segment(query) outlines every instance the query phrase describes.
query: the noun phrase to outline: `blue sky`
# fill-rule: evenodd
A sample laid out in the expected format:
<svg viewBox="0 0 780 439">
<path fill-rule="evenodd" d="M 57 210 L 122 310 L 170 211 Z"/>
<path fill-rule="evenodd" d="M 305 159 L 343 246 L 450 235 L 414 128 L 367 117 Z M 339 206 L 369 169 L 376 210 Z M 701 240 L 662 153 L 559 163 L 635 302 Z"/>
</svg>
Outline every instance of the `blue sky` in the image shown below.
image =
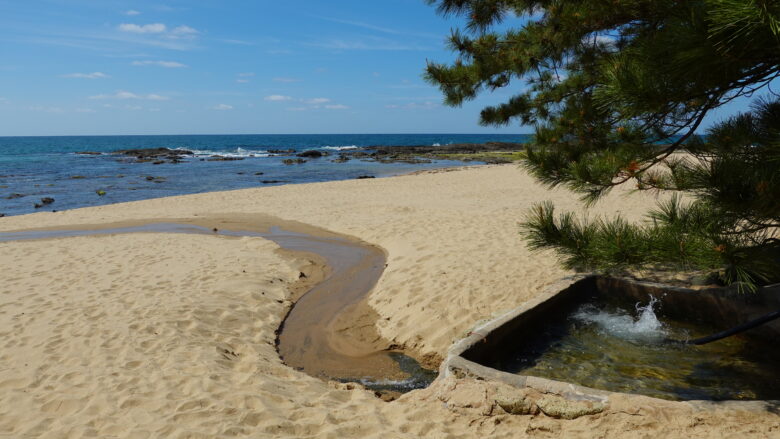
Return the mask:
<svg viewBox="0 0 780 439">
<path fill-rule="evenodd" d="M 445 48 L 444 39 L 460 20 L 440 17 L 422 0 L 206 0 L 132 1 L 110 0 L 0 0 L 0 135 L 300 133 L 529 133 L 530 127 L 485 128 L 477 124 L 480 108 L 509 98 L 511 89 L 484 96 L 459 108 L 442 107 L 440 91 L 420 80 L 427 59 L 446 62 L 454 57 Z"/>
</svg>

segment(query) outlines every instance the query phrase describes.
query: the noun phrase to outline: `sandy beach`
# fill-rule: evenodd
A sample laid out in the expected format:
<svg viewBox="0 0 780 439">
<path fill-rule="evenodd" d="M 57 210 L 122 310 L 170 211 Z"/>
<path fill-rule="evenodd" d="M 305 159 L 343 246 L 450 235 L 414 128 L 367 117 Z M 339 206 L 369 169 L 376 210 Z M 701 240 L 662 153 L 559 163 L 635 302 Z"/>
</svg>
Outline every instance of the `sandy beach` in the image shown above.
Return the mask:
<svg viewBox="0 0 780 439">
<path fill-rule="evenodd" d="M 666 438 L 771 437 L 780 435 L 780 415 L 776 413 L 723 410 L 696 411 L 686 404 L 649 399 L 641 407 L 614 398 L 606 412 L 569 421 L 537 416 L 514 416 L 496 410 L 490 399 L 498 385 L 474 380 L 448 378 L 387 404 L 360 386 L 322 381 L 283 365 L 275 346 L 276 332 L 300 289 L 300 273 L 313 261 L 285 251 L 266 239 L 150 233 L 0 243 L 0 336 L 0 438 L 206 438 L 223 437 L 442 438 L 511 437 Z M 282 186 L 192 195 L 0 219 L 0 231 L 95 226 L 131 221 L 152 222 L 175 218 L 271 217 L 314 226 L 375 245 L 387 252 L 387 268 L 366 302 L 384 344 L 399 346 L 428 365 L 436 366 L 451 344 L 480 322 L 519 305 L 570 272 L 558 267 L 554 254 L 529 252 L 517 228 L 530 204 L 550 199 L 562 210 L 582 210 L 578 197 L 564 190 L 546 190 L 516 165 L 490 165 L 421 173 L 397 177 Z M 616 190 L 590 210 L 590 215 L 620 215 L 636 221 L 655 203 L 652 195 Z M 348 330 L 349 322 L 337 322 Z"/>
</svg>

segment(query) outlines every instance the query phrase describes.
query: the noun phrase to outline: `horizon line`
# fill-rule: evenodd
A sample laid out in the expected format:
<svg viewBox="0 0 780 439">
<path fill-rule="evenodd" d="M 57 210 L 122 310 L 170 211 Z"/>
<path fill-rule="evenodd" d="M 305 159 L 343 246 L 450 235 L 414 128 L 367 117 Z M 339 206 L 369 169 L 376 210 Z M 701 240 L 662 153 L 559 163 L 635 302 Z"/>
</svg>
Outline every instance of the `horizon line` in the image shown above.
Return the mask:
<svg viewBox="0 0 780 439">
<path fill-rule="evenodd" d="M 434 132 L 424 133 L 403 132 L 399 133 L 207 133 L 185 134 L 66 134 L 60 135 L 56 134 L 48 135 L 0 135 L 0 138 L 18 138 L 41 137 L 139 137 L 162 136 L 315 136 L 338 135 L 488 135 L 516 136 L 519 135 L 533 135 L 533 133 L 496 133 L 454 132 Z"/>
</svg>

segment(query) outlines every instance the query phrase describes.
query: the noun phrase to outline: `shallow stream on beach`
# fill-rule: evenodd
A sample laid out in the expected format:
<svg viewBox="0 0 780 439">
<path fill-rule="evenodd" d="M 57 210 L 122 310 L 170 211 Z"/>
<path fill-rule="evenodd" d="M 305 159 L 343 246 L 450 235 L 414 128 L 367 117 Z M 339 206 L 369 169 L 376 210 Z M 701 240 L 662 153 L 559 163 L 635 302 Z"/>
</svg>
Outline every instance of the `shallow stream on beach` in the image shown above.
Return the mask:
<svg viewBox="0 0 780 439">
<path fill-rule="evenodd" d="M 414 359 L 398 351 L 388 351 L 367 346 L 341 335 L 331 326 L 334 319 L 365 299 L 383 272 L 386 260 L 383 252 L 374 246 L 335 236 L 319 236 L 283 229 L 276 226 L 247 230 L 232 224 L 230 230 L 216 221 L 204 220 L 219 227 L 210 228 L 185 222 L 165 222 L 113 227 L 60 230 L 40 230 L 13 232 L 0 232 L 0 243 L 22 240 L 63 238 L 99 235 L 135 233 L 172 233 L 220 235 L 226 237 L 260 237 L 273 241 L 283 249 L 317 255 L 327 264 L 329 271 L 326 277 L 311 287 L 294 305 L 280 328 L 277 346 L 280 355 L 287 365 L 316 377 L 346 382 L 358 382 L 373 390 L 396 394 L 426 387 L 436 378 L 436 372 L 424 368 Z"/>
<path fill-rule="evenodd" d="M 700 346 L 669 343 L 668 339 L 683 340 L 710 335 L 722 329 L 668 319 L 654 298 L 639 304 L 613 302 L 601 303 L 587 303 L 576 308 L 569 314 L 549 322 L 537 333 L 517 341 L 512 351 L 494 367 L 517 374 L 552 379 L 604 390 L 639 394 L 671 400 L 745 400 L 780 399 L 780 355 L 776 347 L 758 340 L 737 336 Z"/>
</svg>

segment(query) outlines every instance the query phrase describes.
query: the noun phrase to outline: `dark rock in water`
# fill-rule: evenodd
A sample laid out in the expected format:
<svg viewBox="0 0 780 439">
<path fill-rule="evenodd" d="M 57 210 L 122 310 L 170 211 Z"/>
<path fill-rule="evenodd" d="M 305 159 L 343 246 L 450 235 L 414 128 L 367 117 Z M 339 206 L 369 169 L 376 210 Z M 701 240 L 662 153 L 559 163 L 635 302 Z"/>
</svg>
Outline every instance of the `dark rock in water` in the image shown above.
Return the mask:
<svg viewBox="0 0 780 439">
<path fill-rule="evenodd" d="M 283 160 L 283 163 L 286 165 L 301 164 L 306 163 L 306 160 L 299 158 L 295 159 L 287 159 Z"/>
<path fill-rule="evenodd" d="M 165 159 L 169 160 L 173 163 L 177 163 L 181 161 L 183 155 L 192 155 L 194 152 L 187 150 L 174 150 L 167 148 L 152 148 L 150 149 L 132 149 L 115 151 L 114 154 L 124 155 L 126 156 L 135 157 L 137 163 L 144 163 L 153 161 L 156 164 L 163 164 Z"/>
<path fill-rule="evenodd" d="M 357 179 L 372 179 L 376 178 L 375 176 L 371 175 L 362 175 L 357 177 L 355 178 Z"/>
<path fill-rule="evenodd" d="M 212 157 L 207 160 L 210 161 L 237 161 L 244 160 L 244 158 L 242 157 L 229 157 L 221 156 L 215 155 L 217 156 L 210 156 Z"/>
<path fill-rule="evenodd" d="M 75 175 L 70 177 L 72 179 L 85 179 L 88 177 L 81 175 Z"/>
<path fill-rule="evenodd" d="M 264 175 L 264 172 L 255 172 L 254 175 L 258 176 L 260 175 Z"/>
<path fill-rule="evenodd" d="M 151 176 L 146 176 L 144 180 L 160 184 L 158 183 L 162 183 L 168 180 L 164 177 L 157 177 Z"/>
<path fill-rule="evenodd" d="M 346 162 L 350 160 L 350 157 L 347 156 L 343 154 L 341 154 L 335 159 L 331 160 L 332 162 L 337 163 L 342 163 Z"/>
<path fill-rule="evenodd" d="M 245 175 L 245 172 L 237 172 L 237 175 Z"/>
<path fill-rule="evenodd" d="M 174 150 L 167 148 L 149 148 L 145 149 L 131 149 L 114 151 L 115 154 L 147 158 L 154 158 L 171 156 L 192 155 L 194 152 L 187 150 Z"/>
<path fill-rule="evenodd" d="M 106 191 L 102 190 L 97 190 L 95 191 L 98 196 L 102 196 L 106 195 Z"/>
<path fill-rule="evenodd" d="M 39 209 L 47 205 L 54 203 L 55 199 L 50 197 L 45 197 L 41 199 L 41 203 L 34 203 L 34 207 L 35 209 Z"/>
<path fill-rule="evenodd" d="M 155 161 L 151 164 L 155 165 L 158 165 L 166 163 L 162 160 L 157 160 L 159 161 Z"/>
<path fill-rule="evenodd" d="M 310 150 L 297 154 L 297 157 L 314 158 L 319 158 L 323 156 L 323 152 L 316 150 Z"/>
<path fill-rule="evenodd" d="M 81 155 L 102 155 L 102 153 L 101 152 L 87 151 L 79 151 L 81 152 L 76 152 L 76 154 Z"/>
<path fill-rule="evenodd" d="M 4 199 L 16 199 L 21 198 L 26 196 L 27 195 L 16 193 L 14 193 Z"/>
<path fill-rule="evenodd" d="M 268 153 L 273 154 L 290 154 L 295 152 L 295 150 L 293 149 L 282 150 L 280 149 L 270 149 L 269 148 Z"/>
<path fill-rule="evenodd" d="M 353 151 L 345 151 L 339 155 L 354 158 L 368 158 L 381 163 L 404 163 L 413 164 L 430 163 L 431 159 L 437 160 L 444 159 L 463 161 L 480 161 L 488 163 L 511 163 L 514 159 L 510 153 L 514 153 L 525 150 L 527 145 L 520 143 L 489 142 L 481 144 L 466 143 L 443 145 L 392 146 L 384 145 L 361 147 Z M 344 160 L 337 159 L 336 163 Z M 503 155 L 494 153 L 508 153 Z"/>
<path fill-rule="evenodd" d="M 0 218 L 7 216 L 5 215 L 7 214 L 1 213 L 0 214 Z"/>
<path fill-rule="evenodd" d="M 267 184 L 281 183 L 284 181 L 274 180 L 264 180 L 260 183 Z"/>
</svg>

